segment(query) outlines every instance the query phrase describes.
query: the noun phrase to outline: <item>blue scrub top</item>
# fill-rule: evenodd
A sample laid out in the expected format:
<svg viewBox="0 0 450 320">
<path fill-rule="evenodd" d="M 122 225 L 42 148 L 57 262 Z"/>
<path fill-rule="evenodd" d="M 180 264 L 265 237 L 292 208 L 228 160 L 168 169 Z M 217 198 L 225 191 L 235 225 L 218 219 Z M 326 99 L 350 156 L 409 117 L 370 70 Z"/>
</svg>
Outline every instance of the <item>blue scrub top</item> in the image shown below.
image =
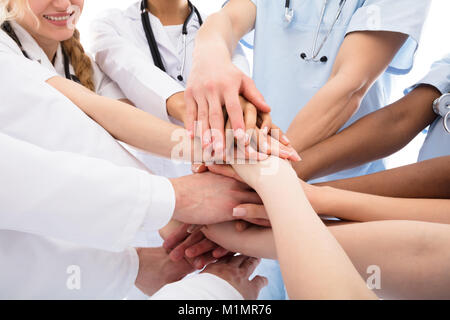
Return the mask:
<svg viewBox="0 0 450 320">
<path fill-rule="evenodd" d="M 444 127 L 442 117 L 438 117 L 430 127 L 426 138 L 419 154 L 418 161 L 422 161 L 438 157 L 450 155 L 450 133 L 447 133 Z M 406 89 L 405 94 L 411 91 L 419 85 L 430 85 L 434 87 L 443 94 L 450 92 L 450 53 L 446 56 L 433 64 L 429 73 L 415 85 L 410 88 Z"/>
<path fill-rule="evenodd" d="M 341 15 L 327 41 L 318 56 L 327 55 L 328 63 L 307 62 L 299 56 L 304 52 L 310 57 L 314 38 L 324 2 L 319 0 L 291 0 L 291 7 L 294 11 L 294 18 L 289 24 L 285 20 L 285 1 L 263 0 L 252 0 L 258 8 L 254 34 L 245 38 L 254 49 L 254 78 L 256 85 L 272 108 L 273 121 L 285 132 L 297 114 L 313 96 L 327 81 L 331 73 L 333 65 L 341 45 L 348 33 L 358 31 L 388 31 L 404 33 L 410 36 L 391 63 L 385 73 L 376 81 L 363 100 L 359 111 L 347 122 L 343 128 L 347 127 L 358 119 L 386 105 L 390 95 L 391 74 L 406 74 L 412 69 L 415 52 L 418 46 L 422 29 L 430 4 L 430 0 L 347 0 Z M 385 168 L 383 161 L 377 161 L 313 181 L 318 182 L 347 178 L 376 172 Z M 320 44 L 333 23 L 339 8 L 339 0 L 330 0 L 327 5 L 317 45 Z"/>
</svg>

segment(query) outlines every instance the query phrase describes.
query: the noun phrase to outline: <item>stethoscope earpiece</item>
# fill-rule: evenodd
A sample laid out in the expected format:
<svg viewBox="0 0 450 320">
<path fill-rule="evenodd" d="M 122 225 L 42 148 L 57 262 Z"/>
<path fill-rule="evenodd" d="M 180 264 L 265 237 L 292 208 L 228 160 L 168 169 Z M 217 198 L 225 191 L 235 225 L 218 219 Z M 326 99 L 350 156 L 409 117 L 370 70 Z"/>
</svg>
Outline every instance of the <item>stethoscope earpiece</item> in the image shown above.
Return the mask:
<svg viewBox="0 0 450 320">
<path fill-rule="evenodd" d="M 182 75 L 180 75 L 176 78 L 181 82 L 184 80 L 184 79 Z"/>
</svg>

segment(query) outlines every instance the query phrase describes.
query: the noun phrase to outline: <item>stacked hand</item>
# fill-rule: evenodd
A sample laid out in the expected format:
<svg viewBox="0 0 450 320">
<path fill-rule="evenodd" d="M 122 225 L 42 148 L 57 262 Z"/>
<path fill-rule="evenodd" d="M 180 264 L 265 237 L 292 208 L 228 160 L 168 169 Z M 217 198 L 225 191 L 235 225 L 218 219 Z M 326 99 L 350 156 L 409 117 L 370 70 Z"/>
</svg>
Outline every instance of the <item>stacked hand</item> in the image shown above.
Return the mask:
<svg viewBox="0 0 450 320">
<path fill-rule="evenodd" d="M 192 232 L 192 224 L 205 225 L 212 225 L 223 222 L 245 219 L 251 223 L 266 226 L 270 226 L 259 196 L 234 171 L 230 166 L 217 164 L 237 160 L 252 160 L 259 161 L 267 159 L 271 154 L 287 160 L 299 161 L 300 157 L 290 145 L 289 140 L 271 120 L 268 108 L 258 109 L 243 97 L 239 97 L 234 105 L 240 108 L 220 108 L 221 121 L 220 122 L 213 111 L 211 119 L 215 125 L 209 125 L 205 120 L 202 109 L 198 110 L 200 123 L 207 126 L 196 128 L 188 124 L 194 119 L 183 109 L 182 94 L 176 94 L 168 102 L 168 110 L 171 115 L 178 115 L 179 120 L 184 120 L 195 142 L 200 141 L 201 153 L 201 162 L 193 166 L 193 171 L 201 174 L 170 180 L 176 191 L 176 206 L 173 218 L 179 222 L 173 222 L 160 233 L 165 239 L 164 252 L 173 264 L 184 270 L 202 269 L 208 265 L 207 270 L 228 270 L 230 264 L 243 272 L 221 272 L 221 277 L 231 283 L 231 278 L 242 287 L 243 283 L 252 288 L 251 292 L 259 291 L 266 281 L 256 277 L 255 282 L 249 282 L 248 278 L 255 268 L 256 260 L 242 257 L 228 258 L 233 254 L 205 237 L 205 233 L 198 228 Z M 191 143 L 191 160 L 196 159 L 196 143 Z M 237 130 L 233 123 L 239 123 L 239 117 L 243 120 L 243 127 Z M 224 128 L 231 132 L 231 139 L 224 134 Z M 244 209 L 253 212 L 246 217 L 243 216 Z M 219 131 L 217 127 L 218 122 L 222 123 Z M 177 270 L 171 270 L 177 275 Z"/>
</svg>

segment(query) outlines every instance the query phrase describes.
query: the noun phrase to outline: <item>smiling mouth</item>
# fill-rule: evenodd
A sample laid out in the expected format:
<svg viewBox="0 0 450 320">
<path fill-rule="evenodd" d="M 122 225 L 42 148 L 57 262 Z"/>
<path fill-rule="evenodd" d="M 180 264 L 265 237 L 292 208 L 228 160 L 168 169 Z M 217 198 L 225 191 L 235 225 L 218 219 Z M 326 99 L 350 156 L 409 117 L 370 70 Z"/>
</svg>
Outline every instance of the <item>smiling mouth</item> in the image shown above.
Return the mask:
<svg viewBox="0 0 450 320">
<path fill-rule="evenodd" d="M 73 16 L 75 12 L 71 12 L 73 13 L 62 15 L 63 16 L 59 15 L 43 15 L 44 18 L 50 21 L 64 21 L 68 20 Z"/>
</svg>

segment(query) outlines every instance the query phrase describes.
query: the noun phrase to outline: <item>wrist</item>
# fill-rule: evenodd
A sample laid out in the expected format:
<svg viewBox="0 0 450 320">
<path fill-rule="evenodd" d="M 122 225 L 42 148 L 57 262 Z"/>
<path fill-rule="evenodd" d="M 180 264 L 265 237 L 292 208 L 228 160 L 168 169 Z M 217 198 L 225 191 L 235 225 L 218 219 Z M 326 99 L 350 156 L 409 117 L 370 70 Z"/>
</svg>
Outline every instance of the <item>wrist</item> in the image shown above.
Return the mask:
<svg viewBox="0 0 450 320">
<path fill-rule="evenodd" d="M 138 271 L 135 282 L 135 286 L 140 290 L 143 291 L 143 286 L 140 284 L 142 284 L 143 274 L 142 269 L 143 271 L 143 263 L 141 255 L 142 255 L 142 249 L 140 248 L 135 248 L 138 258 Z"/>
<path fill-rule="evenodd" d="M 186 197 L 183 186 L 183 181 L 179 180 L 184 178 L 182 176 L 181 178 L 177 178 L 169 179 L 173 187 L 175 195 L 175 207 L 173 215 L 173 219 L 175 220 L 182 221 L 182 210 L 186 205 L 186 201 L 188 197 Z"/>
<path fill-rule="evenodd" d="M 298 183 L 298 179 L 296 174 L 289 162 L 273 156 L 271 156 L 266 160 L 252 164 L 238 165 L 233 165 L 233 167 L 239 176 L 261 196 L 265 195 L 273 191 L 275 185 L 281 189 L 286 183 L 293 182 Z"/>
<path fill-rule="evenodd" d="M 178 92 L 169 97 L 166 102 L 167 113 L 171 116 L 180 121 L 184 122 L 185 113 L 185 109 L 184 92 L 182 91 L 183 92 Z"/>
<path fill-rule="evenodd" d="M 312 187 L 308 193 L 308 197 L 315 211 L 319 214 L 326 214 L 333 215 L 333 212 L 336 212 L 336 207 L 340 198 L 335 196 L 338 190 L 328 186 L 310 186 Z"/>
</svg>

